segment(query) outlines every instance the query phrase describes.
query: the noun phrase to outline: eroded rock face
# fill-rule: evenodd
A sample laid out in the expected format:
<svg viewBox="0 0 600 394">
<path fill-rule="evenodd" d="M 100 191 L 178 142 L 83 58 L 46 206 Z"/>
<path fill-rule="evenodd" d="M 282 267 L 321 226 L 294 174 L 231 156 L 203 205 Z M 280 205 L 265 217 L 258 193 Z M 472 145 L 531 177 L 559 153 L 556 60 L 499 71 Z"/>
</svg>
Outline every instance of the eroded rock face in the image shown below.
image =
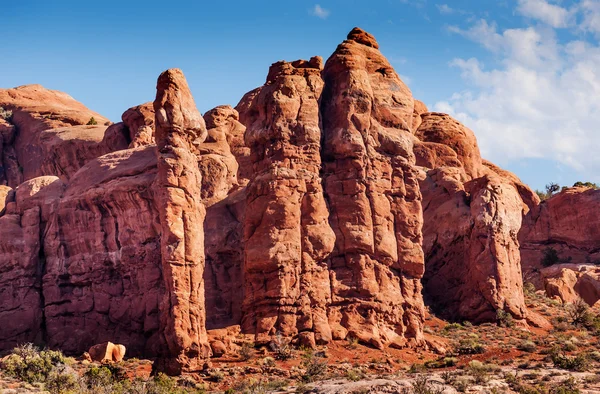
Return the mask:
<svg viewBox="0 0 600 394">
<path fill-rule="evenodd" d="M 220 106 L 203 115 L 207 125 L 207 139 L 199 146 L 200 158 L 198 163 L 202 177 L 202 185 L 201 194 L 203 202 L 208 206 L 226 198 L 231 190 L 238 187 L 238 162 L 232 151 L 231 146 L 239 146 L 240 140 L 244 134 L 246 128 L 237 121 L 238 116 L 237 111 L 228 106 Z"/>
<path fill-rule="evenodd" d="M 211 355 L 206 332 L 206 320 L 203 277 L 205 262 L 203 225 L 206 211 L 201 201 L 201 175 L 196 154 L 200 145 L 207 136 L 205 123 L 197 109 L 183 73 L 176 68 L 164 72 L 158 77 L 156 98 L 154 102 L 158 167 L 158 176 L 154 185 L 161 226 L 161 264 L 166 293 L 159 306 L 161 331 L 168 348 L 160 360 L 159 367 L 175 375 L 185 370 L 196 370 L 202 367 L 203 359 Z"/>
<path fill-rule="evenodd" d="M 482 166 L 482 161 L 476 139 L 474 133 L 447 114 L 431 112 L 421 114 L 422 121 L 415 134 L 422 142 L 439 144 L 451 148 L 458 160 L 462 165 L 467 175 L 472 179 L 483 175 Z M 444 164 L 455 166 L 455 163 L 435 163 L 437 167 Z"/>
<path fill-rule="evenodd" d="M 424 220 L 423 233 L 426 271 L 424 279 L 425 295 L 434 308 L 450 319 L 464 319 L 475 322 L 495 321 L 498 308 L 504 310 L 520 320 L 529 317 L 524 304 L 519 249 L 517 235 L 521 227 L 523 213 L 529 210 L 529 204 L 534 204 L 533 193 L 513 175 L 492 165 L 484 166 L 473 133 L 448 115 L 426 112 L 421 114 L 422 121 L 415 135 L 421 139 L 414 147 L 418 165 L 424 167 L 420 185 L 423 196 Z"/>
<path fill-rule="evenodd" d="M 313 346 L 352 337 L 375 347 L 421 345 L 444 349 L 423 335 L 424 309 L 421 278 L 427 297 L 454 317 L 475 322 L 495 320 L 499 308 L 518 318 L 530 318 L 523 303 L 518 234 L 523 213 L 528 213 L 520 239 L 537 251 L 542 243 L 561 243 L 595 258 L 595 220 L 586 220 L 585 236 L 574 226 L 584 217 L 561 204 L 595 204 L 596 194 L 583 192 L 560 204 L 558 197 L 539 206 L 537 196 L 514 175 L 481 159 L 474 133 L 447 115 L 429 112 L 411 93 L 379 51 L 375 37 L 357 28 L 353 30 L 324 65 L 321 58 L 275 63 L 269 71 L 265 85 L 246 94 L 235 109 L 222 105 L 200 116 L 181 70 L 168 70 L 158 78 L 156 100 L 125 111 L 122 123 L 104 125 L 104 119 L 66 96 L 34 86 L 0 92 L 0 104 L 16 111 L 10 122 L 0 122 L 2 164 L 0 194 L 0 322 L 0 348 L 31 341 L 79 354 L 95 344 L 111 341 L 125 344 L 129 354 L 157 357 L 156 368 L 174 374 L 199 370 L 213 349 L 216 355 L 235 352 L 244 334 L 263 344 L 279 333 L 302 345 Z M 93 116 L 99 125 L 84 125 Z M 209 346 L 206 328 L 213 330 Z M 36 105 L 36 96 L 48 103 Z M 595 218 L 592 208 L 584 216 Z"/>
<path fill-rule="evenodd" d="M 3 322 L 0 326 L 0 342 L 3 348 L 10 348 L 22 343 L 29 342 L 41 344 L 44 339 L 42 283 L 43 267 L 42 235 L 46 227 L 46 220 L 52 212 L 52 204 L 60 198 L 64 189 L 62 182 L 56 177 L 44 177 L 33 179 L 20 186 L 16 194 L 16 205 L 0 218 L 0 301 L 0 318 Z"/>
<path fill-rule="evenodd" d="M 270 69 L 267 83 L 254 98 L 252 105 L 256 117 L 247 124 L 246 143 L 250 148 L 254 174 L 248 186 L 245 221 L 245 257 L 244 268 L 245 294 L 242 329 L 256 334 L 257 340 L 266 341 L 278 331 L 287 336 L 302 335 L 303 341 L 308 347 L 316 342 L 329 342 L 332 337 L 326 306 L 330 299 L 329 271 L 324 261 L 333 248 L 334 235 L 328 223 L 328 215 L 319 174 L 321 161 L 320 154 L 321 130 L 319 120 L 319 99 L 323 87 L 320 58 L 313 58 L 310 62 L 276 63 Z"/>
<path fill-rule="evenodd" d="M 539 272 L 543 288 L 549 297 L 555 297 L 564 303 L 572 303 L 580 299 L 584 300 L 588 305 L 593 306 L 600 300 L 600 270 L 597 266 L 580 264 L 560 264 L 543 268 Z"/>
<path fill-rule="evenodd" d="M 46 89 L 39 85 L 28 85 L 10 89 L 0 89 L 0 106 L 13 112 L 10 123 L 18 129 L 12 141 L 6 139 L 3 132 L 4 177 L 7 181 L 8 186 L 17 187 L 22 181 L 45 175 L 57 176 L 65 181 L 77 171 L 86 162 L 98 156 L 109 152 L 108 148 L 101 144 L 109 120 L 90 110 L 65 93 Z M 93 118 L 97 126 L 85 127 Z"/>
<path fill-rule="evenodd" d="M 527 278 L 537 284 L 537 275 L 535 271 L 543 267 L 542 262 L 545 250 L 551 248 L 557 252 L 558 260 L 551 263 L 569 262 L 579 264 L 588 264 L 600 261 L 600 253 L 597 248 L 600 240 L 600 214 L 597 208 L 600 206 L 600 190 L 578 187 L 565 190 L 536 206 L 524 217 L 523 226 L 519 234 L 523 267 Z"/>
<path fill-rule="evenodd" d="M 154 130 L 155 116 L 153 104 L 151 101 L 129 109 L 122 114 L 122 120 L 127 128 L 129 137 L 130 144 L 129 147 L 132 148 L 154 144 Z"/>
<path fill-rule="evenodd" d="M 113 341 L 125 344 L 132 355 L 157 356 L 164 345 L 159 320 L 159 304 L 166 293 L 160 266 L 161 256 L 160 249 L 161 229 L 158 209 L 154 201 L 153 184 L 157 175 L 155 148 L 148 147 L 115 152 L 91 161 L 74 176 L 49 221 L 44 239 L 45 272 L 43 277 L 44 311 L 48 345 L 71 354 L 79 354 L 98 343 Z"/>
<path fill-rule="evenodd" d="M 332 295 L 329 319 L 333 337 L 342 339 L 349 335 L 378 347 L 386 343 L 402 345 L 407 341 L 422 342 L 422 324 L 424 316 L 420 280 L 424 272 L 423 255 L 421 245 L 422 209 L 411 132 L 414 103 L 411 93 L 378 50 L 373 38 L 367 33 L 354 29 L 328 60 L 323 71 L 325 86 L 321 101 L 324 141 L 324 184 L 330 212 L 330 222 L 336 236 L 335 246 L 329 258 Z"/>
</svg>

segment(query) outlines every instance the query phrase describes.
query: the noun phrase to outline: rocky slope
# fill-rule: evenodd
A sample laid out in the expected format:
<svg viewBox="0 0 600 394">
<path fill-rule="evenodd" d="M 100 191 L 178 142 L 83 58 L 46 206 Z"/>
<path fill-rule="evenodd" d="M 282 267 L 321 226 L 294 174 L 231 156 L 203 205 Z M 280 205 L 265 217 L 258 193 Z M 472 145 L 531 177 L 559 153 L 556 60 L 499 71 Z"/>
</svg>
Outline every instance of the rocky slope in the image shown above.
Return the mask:
<svg viewBox="0 0 600 394">
<path fill-rule="evenodd" d="M 237 333 L 252 336 L 254 342 L 265 345 L 277 337 L 289 338 L 295 344 L 312 347 L 346 339 L 378 348 L 435 347 L 434 340 L 424 335 L 425 301 L 451 318 L 476 322 L 495 321 L 499 309 L 520 321 L 541 324 L 525 307 L 521 269 L 524 252 L 559 238 L 544 217 L 555 208 L 551 200 L 544 204 L 515 176 L 482 159 L 474 133 L 446 114 L 429 112 L 398 77 L 371 35 L 355 27 L 325 63 L 320 57 L 272 64 L 264 85 L 246 94 L 236 107 L 220 106 L 200 116 L 181 70 L 169 70 L 159 76 L 156 100 L 124 111 L 121 123 L 112 124 L 64 94 L 33 86 L 0 91 L 0 105 L 14 114 L 0 124 L 2 163 L 0 194 L 0 321 L 0 349 L 27 341 L 46 344 L 73 353 L 85 351 L 93 344 L 110 341 L 127 345 L 128 354 L 159 357 L 155 367 L 173 374 L 202 369 L 208 357 L 232 351 Z M 593 256 L 593 241 L 576 245 Z M 98 125 L 86 125 L 93 116 Z M 580 219 L 574 209 L 573 224 Z"/>
</svg>

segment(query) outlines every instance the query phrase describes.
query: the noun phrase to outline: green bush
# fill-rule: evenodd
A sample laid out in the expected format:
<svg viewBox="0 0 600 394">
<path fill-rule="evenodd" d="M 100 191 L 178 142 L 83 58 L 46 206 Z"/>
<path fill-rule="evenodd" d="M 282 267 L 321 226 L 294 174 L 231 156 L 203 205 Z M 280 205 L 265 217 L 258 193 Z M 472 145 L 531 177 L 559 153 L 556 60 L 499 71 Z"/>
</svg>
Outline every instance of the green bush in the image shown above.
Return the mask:
<svg viewBox="0 0 600 394">
<path fill-rule="evenodd" d="M 350 369 L 346 371 L 346 378 L 351 381 L 355 382 L 364 379 L 366 375 L 359 369 Z"/>
<path fill-rule="evenodd" d="M 54 367 L 56 367 L 61 364 L 66 364 L 67 360 L 60 351 L 44 350 L 41 351 L 31 343 L 14 348 L 12 353 L 2 362 L 2 367 L 7 374 L 23 381 L 31 383 L 38 382 L 43 382 L 47 379 Z"/>
<path fill-rule="evenodd" d="M 594 315 L 592 314 L 588 305 L 583 299 L 579 298 L 576 301 L 568 305 L 567 310 L 572 323 L 577 326 L 589 327 L 593 325 L 594 319 Z"/>
<path fill-rule="evenodd" d="M 581 354 L 571 357 L 560 353 L 556 353 L 552 355 L 552 362 L 554 363 L 555 367 L 572 371 L 583 372 L 589 369 L 589 360 L 585 354 Z"/>
<path fill-rule="evenodd" d="M 456 348 L 456 352 L 463 355 L 468 354 L 483 354 L 486 350 L 485 346 L 481 343 L 477 337 L 469 337 L 460 339 L 458 344 Z"/>
<path fill-rule="evenodd" d="M 416 377 L 414 382 L 412 384 L 412 394 L 441 394 L 445 391 L 444 387 L 436 387 L 430 383 L 429 378 L 425 375 L 421 375 Z"/>
<path fill-rule="evenodd" d="M 514 325 L 514 320 L 511 314 L 501 309 L 498 309 L 496 313 L 497 317 L 498 325 L 501 327 L 513 327 Z"/>
<path fill-rule="evenodd" d="M 94 117 L 91 117 L 87 123 L 86 125 L 97 125 L 97 122 Z"/>
<path fill-rule="evenodd" d="M 578 181 L 573 184 L 573 187 L 584 187 L 589 188 L 596 189 L 600 188 L 595 183 L 589 182 L 584 182 Z"/>
<path fill-rule="evenodd" d="M 253 343 L 245 342 L 244 342 L 238 351 L 238 354 L 243 361 L 247 361 L 251 359 L 254 355 L 255 354 L 254 345 Z"/>
<path fill-rule="evenodd" d="M 545 267 L 548 267 L 559 263 L 560 259 L 558 253 L 555 248 L 548 247 L 543 250 L 543 256 L 541 260 L 541 264 Z"/>
<path fill-rule="evenodd" d="M 48 376 L 44 385 L 46 390 L 53 394 L 64 394 L 77 393 L 81 392 L 79 382 L 79 377 L 75 371 L 64 365 L 60 365 L 54 368 Z"/>
<path fill-rule="evenodd" d="M 312 349 L 307 349 L 302 356 L 302 366 L 304 367 L 305 371 L 302 377 L 305 382 L 313 382 L 317 380 L 322 377 L 325 373 L 327 369 L 327 364 L 326 360 L 321 357 L 317 356 Z"/>
<path fill-rule="evenodd" d="M 535 351 L 537 347 L 536 345 L 533 341 L 527 340 L 523 340 L 517 345 L 517 349 L 523 351 L 530 353 L 536 352 Z"/>
</svg>

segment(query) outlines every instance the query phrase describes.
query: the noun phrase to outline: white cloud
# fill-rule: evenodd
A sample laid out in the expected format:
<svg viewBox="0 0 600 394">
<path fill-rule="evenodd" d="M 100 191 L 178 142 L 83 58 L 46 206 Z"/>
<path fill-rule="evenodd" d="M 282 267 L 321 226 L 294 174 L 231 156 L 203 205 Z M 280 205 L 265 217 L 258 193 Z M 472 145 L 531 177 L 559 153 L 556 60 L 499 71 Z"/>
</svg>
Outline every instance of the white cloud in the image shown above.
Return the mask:
<svg viewBox="0 0 600 394">
<path fill-rule="evenodd" d="M 319 4 L 316 4 L 311 11 L 311 14 L 319 18 L 324 19 L 328 19 L 326 18 L 330 15 L 330 11 L 321 7 Z"/>
<path fill-rule="evenodd" d="M 572 24 L 575 11 L 575 9 L 569 10 L 554 4 L 550 4 L 545 0 L 518 0 L 517 11 L 523 15 L 540 21 L 549 25 L 555 28 L 566 28 Z"/>
<path fill-rule="evenodd" d="M 454 11 L 455 10 L 446 4 L 437 4 L 436 6 L 441 14 L 452 14 Z"/>
<path fill-rule="evenodd" d="M 581 20 L 580 26 L 582 30 L 591 32 L 596 34 L 600 33 L 600 0 L 583 0 L 580 5 L 579 9 L 583 15 L 582 22 Z"/>
<path fill-rule="evenodd" d="M 496 55 L 501 60 L 492 67 L 487 67 L 477 58 L 464 59 L 458 58 L 451 61 L 451 66 L 459 69 L 463 78 L 469 85 L 468 89 L 434 105 L 435 110 L 450 113 L 476 132 L 483 156 L 502 165 L 525 158 L 541 158 L 554 160 L 580 172 L 585 179 L 596 180 L 600 179 L 600 100 L 600 47 L 597 42 L 585 41 L 578 39 L 560 42 L 554 30 L 544 26 L 516 28 L 499 31 L 495 24 L 480 20 L 466 30 L 452 26 L 449 30 L 475 41 Z M 587 30 L 600 32 L 600 16 L 597 28 L 591 14 L 600 15 L 600 9 L 596 12 L 591 10 Z M 584 0 L 578 9 L 591 9 L 589 4 Z M 581 27 L 572 27 L 576 32 Z"/>
</svg>

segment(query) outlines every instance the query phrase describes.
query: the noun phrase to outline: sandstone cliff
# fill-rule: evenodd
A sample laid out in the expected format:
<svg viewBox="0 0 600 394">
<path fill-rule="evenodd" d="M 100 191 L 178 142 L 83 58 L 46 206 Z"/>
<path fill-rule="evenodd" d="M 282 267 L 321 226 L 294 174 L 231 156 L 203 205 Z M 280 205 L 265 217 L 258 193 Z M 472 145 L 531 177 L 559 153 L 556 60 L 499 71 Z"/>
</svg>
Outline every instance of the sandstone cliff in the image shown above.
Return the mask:
<svg viewBox="0 0 600 394">
<path fill-rule="evenodd" d="M 482 159 L 474 133 L 447 115 L 428 111 L 396 74 L 371 35 L 355 27 L 324 64 L 320 57 L 272 64 L 264 85 L 246 94 L 236 107 L 220 106 L 200 116 L 181 70 L 167 70 L 158 79 L 156 100 L 124 111 L 121 123 L 112 124 L 64 94 L 33 86 L 0 91 L 0 105 L 13 111 L 12 119 L 0 122 L 1 145 L 0 204 L 0 321 L 0 349 L 29 340 L 79 354 L 95 344 L 110 341 L 126 345 L 128 355 L 158 357 L 157 368 L 173 374 L 201 369 L 211 352 L 206 328 L 251 334 L 257 343 L 266 344 L 279 334 L 309 348 L 350 337 L 377 348 L 427 345 L 424 337 L 425 301 L 452 318 L 477 322 L 494 321 L 500 309 L 521 320 L 531 317 L 524 304 L 521 266 L 522 252 L 553 241 L 595 256 L 593 227 L 584 241 L 575 229 L 561 229 L 561 220 L 572 220 L 557 207 L 576 202 L 543 202 L 515 176 Z M 579 193 L 594 201 L 596 194 Z M 581 219 L 574 209 L 572 223 Z M 93 116 L 98 125 L 86 125 Z"/>
</svg>

